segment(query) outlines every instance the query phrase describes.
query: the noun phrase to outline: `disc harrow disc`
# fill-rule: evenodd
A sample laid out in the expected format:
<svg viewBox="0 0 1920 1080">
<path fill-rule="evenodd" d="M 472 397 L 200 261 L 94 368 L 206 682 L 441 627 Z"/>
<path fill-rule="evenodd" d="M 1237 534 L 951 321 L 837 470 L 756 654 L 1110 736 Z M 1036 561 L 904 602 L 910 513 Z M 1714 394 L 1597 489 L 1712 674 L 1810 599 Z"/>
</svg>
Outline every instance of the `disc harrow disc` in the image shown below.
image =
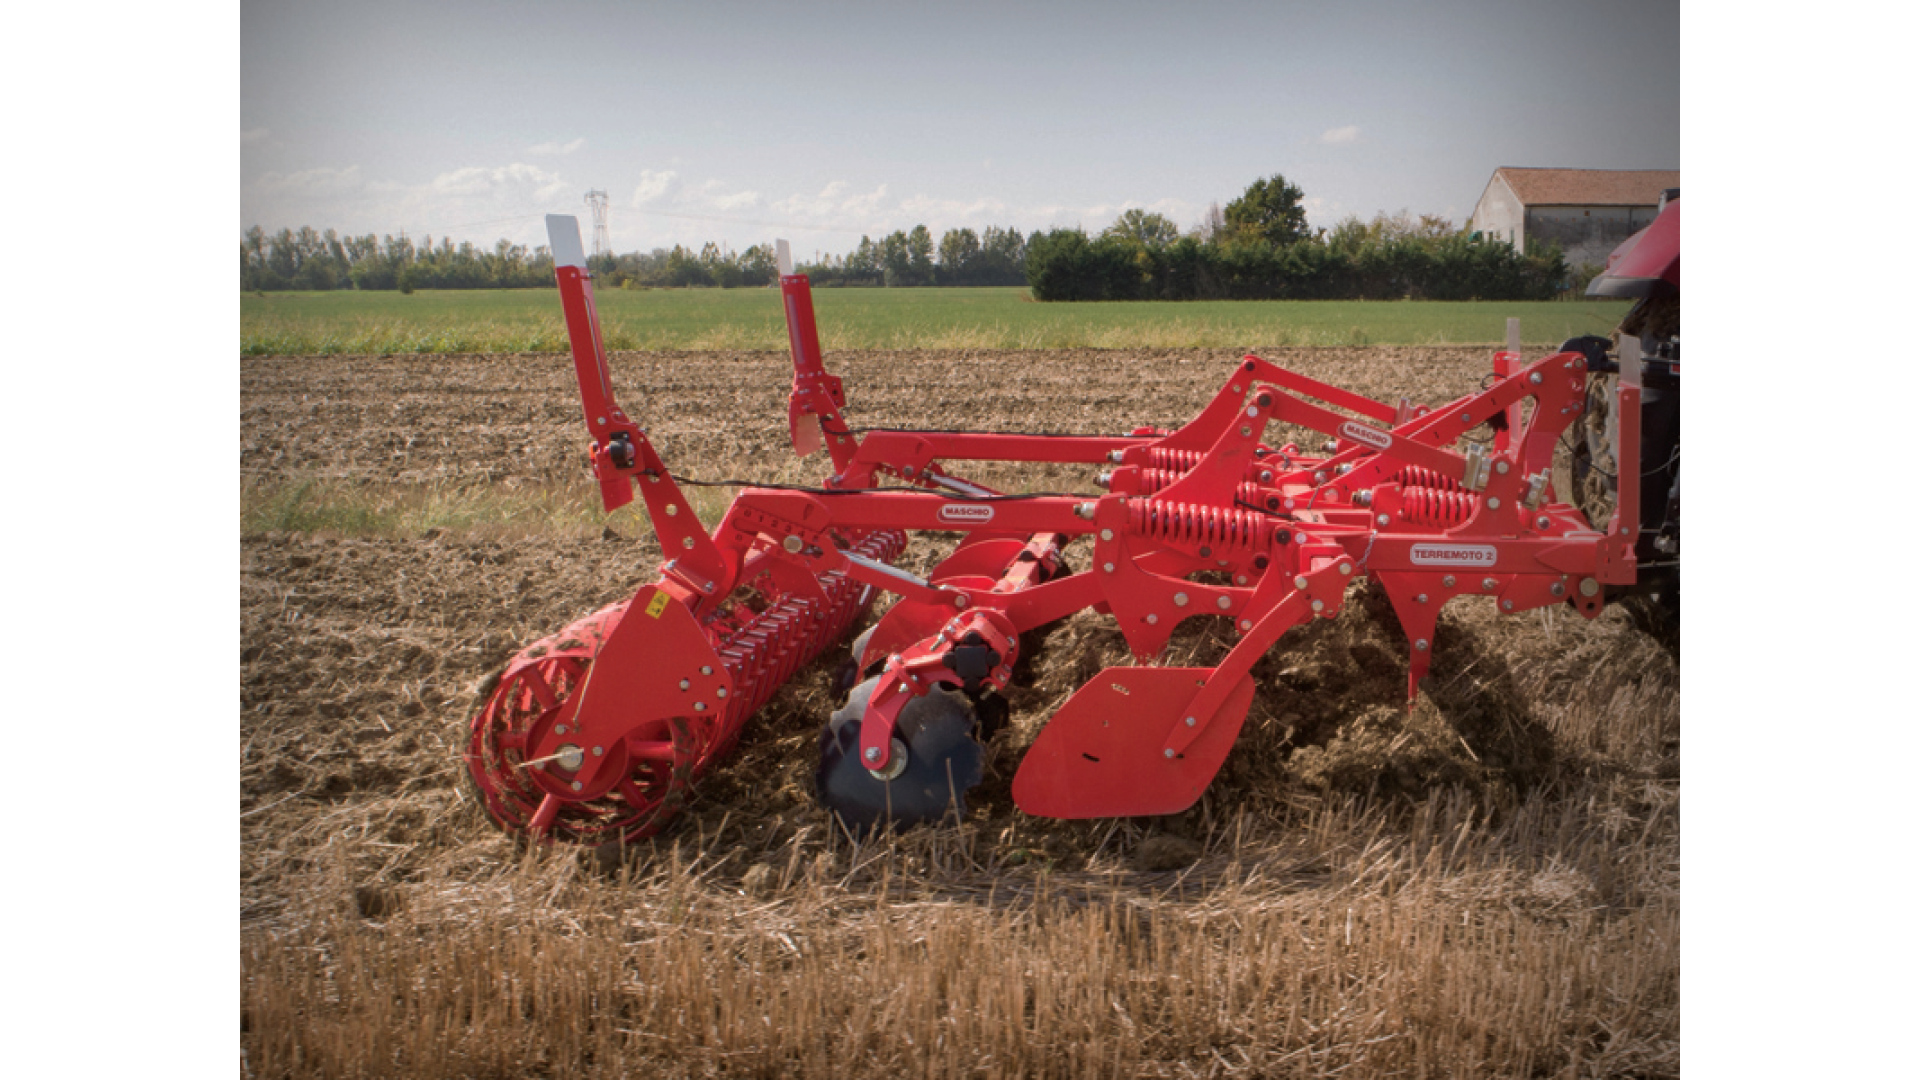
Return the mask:
<svg viewBox="0 0 1920 1080">
<path fill-rule="evenodd" d="M 816 774 L 816 793 L 822 804 L 852 830 L 861 834 L 885 825 L 905 826 L 965 816 L 965 793 L 983 778 L 984 750 L 974 737 L 976 722 L 974 708 L 963 693 L 939 688 L 905 705 L 896 723 L 896 751 L 904 745 L 907 764 L 890 780 L 882 780 L 859 761 L 862 715 L 879 678 L 875 677 L 855 687 L 846 706 L 834 714 L 820 737 L 821 760 Z"/>
</svg>

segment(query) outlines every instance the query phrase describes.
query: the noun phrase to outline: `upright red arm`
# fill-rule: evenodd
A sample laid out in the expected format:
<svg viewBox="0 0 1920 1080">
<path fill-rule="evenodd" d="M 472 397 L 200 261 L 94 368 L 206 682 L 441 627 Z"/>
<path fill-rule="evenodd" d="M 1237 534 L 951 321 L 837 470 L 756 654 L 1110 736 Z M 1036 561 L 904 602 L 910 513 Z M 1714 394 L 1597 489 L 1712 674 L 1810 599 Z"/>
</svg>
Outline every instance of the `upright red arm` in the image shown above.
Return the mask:
<svg viewBox="0 0 1920 1080">
<path fill-rule="evenodd" d="M 803 458 L 826 444 L 837 473 L 844 473 L 858 448 L 856 439 L 848 433 L 843 411 L 846 402 L 841 380 L 825 369 L 818 334 L 808 276 L 792 273 L 787 243 L 778 241 L 780 283 L 794 371 L 788 411 L 791 441 L 796 453 Z"/>
</svg>

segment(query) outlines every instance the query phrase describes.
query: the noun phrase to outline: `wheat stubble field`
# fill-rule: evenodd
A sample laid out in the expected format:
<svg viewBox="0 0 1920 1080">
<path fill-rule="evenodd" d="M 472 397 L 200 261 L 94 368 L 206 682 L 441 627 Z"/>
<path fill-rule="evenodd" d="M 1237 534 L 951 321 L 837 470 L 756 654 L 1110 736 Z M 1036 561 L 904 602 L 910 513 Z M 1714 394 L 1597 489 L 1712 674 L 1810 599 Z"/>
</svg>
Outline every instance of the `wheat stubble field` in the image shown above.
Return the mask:
<svg viewBox="0 0 1920 1080">
<path fill-rule="evenodd" d="M 569 360 L 559 355 L 246 356 L 241 362 L 241 1045 L 248 1076 L 1671 1076 L 1679 1074 L 1679 659 L 1622 608 L 1589 623 L 1566 611 L 1500 617 L 1488 602 L 1456 601 L 1441 620 L 1428 690 L 1411 716 L 1399 707 L 1406 643 L 1380 593 L 1356 582 L 1340 617 L 1294 630 L 1254 671 L 1261 688 L 1235 751 L 1202 803 L 1178 818 L 1063 823 L 1020 816 L 1008 791 L 1021 751 L 1067 694 L 1125 651 L 1109 620 L 1086 611 L 1054 627 L 1026 675 L 963 824 L 854 845 L 810 799 L 816 730 L 833 708 L 830 659 L 803 673 L 761 712 L 673 830 L 630 851 L 527 850 L 486 823 L 456 774 L 475 689 L 521 645 L 650 581 L 660 554 L 640 516 L 600 514 L 581 462 L 584 439 Z M 1185 421 L 1220 386 L 1236 350 L 1055 350 L 833 353 L 858 424 L 1097 433 Z M 617 352 L 615 387 L 677 473 L 808 483 L 820 470 L 786 448 L 782 352 Z M 1488 365 L 1480 347 L 1380 347 L 1263 351 L 1284 366 L 1381 398 L 1438 403 L 1475 388 Z M 1090 468 L 957 468 L 1008 490 L 1094 491 Z M 1198 618 L 1175 640 L 1168 663 L 1207 663 L 1228 645 L 1222 628 Z M 922 536 L 903 562 L 924 573 L 955 538 Z"/>
</svg>

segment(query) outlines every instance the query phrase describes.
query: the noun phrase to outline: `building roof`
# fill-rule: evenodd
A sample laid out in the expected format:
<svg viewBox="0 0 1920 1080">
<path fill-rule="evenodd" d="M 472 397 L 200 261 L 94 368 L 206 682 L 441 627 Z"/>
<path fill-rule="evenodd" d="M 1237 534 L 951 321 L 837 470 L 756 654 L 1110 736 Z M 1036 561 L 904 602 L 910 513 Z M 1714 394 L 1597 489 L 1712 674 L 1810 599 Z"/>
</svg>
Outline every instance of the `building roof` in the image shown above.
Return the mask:
<svg viewBox="0 0 1920 1080">
<path fill-rule="evenodd" d="M 1680 172 L 1676 170 L 1597 170 L 1501 167 L 1493 175 L 1503 178 L 1522 203 L 1531 206 L 1651 206 L 1657 204 L 1662 190 L 1680 187 Z"/>
</svg>

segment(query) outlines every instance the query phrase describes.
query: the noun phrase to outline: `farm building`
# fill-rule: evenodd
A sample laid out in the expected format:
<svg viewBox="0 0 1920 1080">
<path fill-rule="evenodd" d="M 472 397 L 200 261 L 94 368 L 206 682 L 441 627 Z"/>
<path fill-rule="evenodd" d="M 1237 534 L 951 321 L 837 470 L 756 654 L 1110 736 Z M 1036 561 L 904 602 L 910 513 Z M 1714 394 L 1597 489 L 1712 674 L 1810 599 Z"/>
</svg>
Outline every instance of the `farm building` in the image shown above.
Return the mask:
<svg viewBox="0 0 1920 1080">
<path fill-rule="evenodd" d="M 1679 188 L 1679 170 L 1597 170 L 1501 167 L 1495 170 L 1471 217 L 1473 230 L 1510 242 L 1523 251 L 1529 242 L 1559 241 L 1569 267 L 1604 263 L 1607 255 L 1622 241 L 1651 222 L 1657 211 L 1663 191 Z"/>
</svg>

